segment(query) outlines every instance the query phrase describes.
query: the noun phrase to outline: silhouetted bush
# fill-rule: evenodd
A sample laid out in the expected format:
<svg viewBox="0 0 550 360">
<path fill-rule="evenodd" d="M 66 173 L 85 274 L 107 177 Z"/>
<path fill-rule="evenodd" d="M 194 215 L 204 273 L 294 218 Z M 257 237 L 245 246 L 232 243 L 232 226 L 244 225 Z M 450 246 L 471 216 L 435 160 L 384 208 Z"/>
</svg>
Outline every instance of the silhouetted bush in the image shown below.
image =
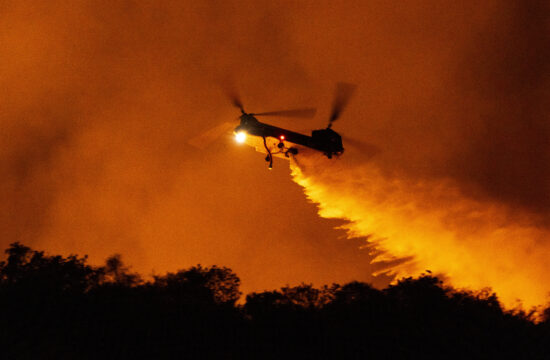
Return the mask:
<svg viewBox="0 0 550 360">
<path fill-rule="evenodd" d="M 215 266 L 209 267 L 197 266 L 145 280 L 127 268 L 118 254 L 108 258 L 104 266 L 89 266 L 86 257 L 71 256 L 51 256 L 14 242 L 6 251 L 5 261 L 0 262 L 0 359 L 194 358 L 248 358 L 269 359 L 292 358 L 316 359 L 323 358 L 512 358 L 546 359 L 550 349 L 550 310 L 546 310 L 537 324 L 532 313 L 504 311 L 495 294 L 486 289 L 478 292 L 458 291 L 446 286 L 434 276 L 402 279 L 382 290 L 360 282 L 316 288 L 308 284 L 249 294 L 244 305 L 238 305 L 240 280 L 229 268 Z"/>
</svg>

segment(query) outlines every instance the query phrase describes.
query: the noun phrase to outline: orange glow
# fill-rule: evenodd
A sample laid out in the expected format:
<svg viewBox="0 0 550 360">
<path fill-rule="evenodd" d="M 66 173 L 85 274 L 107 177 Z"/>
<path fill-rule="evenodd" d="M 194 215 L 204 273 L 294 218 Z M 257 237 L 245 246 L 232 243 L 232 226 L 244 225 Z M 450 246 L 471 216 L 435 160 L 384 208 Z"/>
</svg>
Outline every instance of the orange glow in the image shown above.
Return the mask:
<svg viewBox="0 0 550 360">
<path fill-rule="evenodd" d="M 322 217 L 344 219 L 350 221 L 342 227 L 347 230 L 349 237 L 368 237 L 368 247 L 381 252 L 373 261 L 382 262 L 400 259 L 411 259 L 386 270 L 398 277 L 418 275 L 428 269 L 444 278 L 455 287 L 478 290 L 489 286 L 494 290 L 507 308 L 514 308 L 520 304 L 527 308 L 546 304 L 550 287 L 545 279 L 550 270 L 548 259 L 550 246 L 543 241 L 550 236 L 550 231 L 538 229 L 530 219 L 504 206 L 474 200 L 463 196 L 450 181 L 415 182 L 384 176 L 374 164 L 350 167 L 315 156 L 300 159 L 300 165 L 292 164 L 293 179 L 303 187 L 308 198 L 317 204 Z"/>
<path fill-rule="evenodd" d="M 393 269 L 400 274 L 411 274 L 428 269 L 445 273 L 453 283 L 470 287 L 493 286 L 511 305 L 517 296 L 530 305 L 544 300 L 549 271 L 543 261 L 549 254 L 550 203 L 549 102 L 547 21 L 539 15 L 549 13 L 545 2 L 511 1 L 406 1 L 398 5 L 385 1 L 122 1 L 0 1 L 2 28 L 0 39 L 0 243 L 2 251 L 14 240 L 51 253 L 88 255 L 95 264 L 116 253 L 145 276 L 200 264 L 229 266 L 242 278 L 243 293 L 305 282 L 385 281 L 370 275 L 385 266 L 384 261 L 371 264 L 368 252 L 359 250 L 359 239 L 342 241 L 341 219 L 353 220 L 344 228 L 351 234 L 372 234 L 372 244 L 387 252 L 377 260 L 412 255 L 414 260 Z M 359 91 L 333 128 L 344 137 L 346 151 L 340 159 L 314 159 L 309 149 L 296 146 L 301 167 L 293 169 L 295 178 L 330 220 L 318 217 L 315 205 L 306 201 L 301 187 L 291 180 L 284 153 L 276 150 L 280 137 L 269 137 L 266 144 L 275 150 L 273 172 L 268 172 L 265 156 L 246 146 L 236 146 L 232 131 L 238 126 L 241 113 L 224 95 L 219 82 L 233 76 L 247 112 L 258 112 L 316 106 L 320 116 L 306 121 L 274 117 L 259 120 L 303 134 L 326 127 L 336 81 L 356 82 Z M 381 149 L 370 165 L 345 136 L 372 143 Z M 264 153 L 263 139 L 249 135 L 244 143 Z"/>
</svg>

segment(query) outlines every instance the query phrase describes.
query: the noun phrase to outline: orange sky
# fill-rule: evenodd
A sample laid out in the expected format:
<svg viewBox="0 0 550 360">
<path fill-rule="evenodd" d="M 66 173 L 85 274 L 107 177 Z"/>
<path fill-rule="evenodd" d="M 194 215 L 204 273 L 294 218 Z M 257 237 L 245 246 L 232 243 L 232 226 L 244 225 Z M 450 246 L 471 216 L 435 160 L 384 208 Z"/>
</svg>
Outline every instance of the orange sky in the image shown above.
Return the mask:
<svg viewBox="0 0 550 360">
<path fill-rule="evenodd" d="M 550 206 L 549 185 L 549 28 L 547 4 L 518 1 L 467 2 L 411 1 L 397 4 L 384 1 L 237 2 L 227 1 L 92 1 L 5 1 L 0 3 L 0 83 L 0 171 L 0 239 L 2 247 L 16 240 L 53 252 L 88 254 L 94 263 L 119 252 L 128 263 L 143 273 L 171 271 L 198 263 L 230 266 L 241 276 L 244 291 L 276 287 L 288 283 L 369 280 L 374 267 L 366 251 L 357 249 L 364 242 L 345 239 L 345 231 L 332 229 L 341 221 L 318 218 L 316 206 L 306 200 L 302 188 L 292 181 L 288 164 L 278 159 L 269 173 L 261 155 L 224 137 L 203 151 L 189 146 L 187 141 L 212 127 L 237 116 L 219 86 L 220 79 L 235 78 L 247 109 L 255 112 L 316 105 L 319 113 L 313 120 L 272 119 L 276 125 L 302 131 L 325 126 L 335 81 L 358 83 L 358 91 L 334 129 L 376 145 L 382 152 L 370 161 L 384 174 L 406 181 L 452 181 L 461 197 L 509 208 L 546 231 Z M 349 148 L 344 155 L 349 164 L 363 164 L 368 160 L 360 153 Z"/>
</svg>

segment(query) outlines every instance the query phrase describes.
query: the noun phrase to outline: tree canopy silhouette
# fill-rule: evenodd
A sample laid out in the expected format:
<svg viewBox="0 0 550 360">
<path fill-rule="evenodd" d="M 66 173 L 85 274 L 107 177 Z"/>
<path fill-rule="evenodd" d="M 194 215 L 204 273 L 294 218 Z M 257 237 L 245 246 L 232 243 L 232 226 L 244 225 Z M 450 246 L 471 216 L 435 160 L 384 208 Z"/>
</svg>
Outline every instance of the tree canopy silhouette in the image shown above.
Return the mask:
<svg viewBox="0 0 550 360">
<path fill-rule="evenodd" d="M 544 359 L 550 351 L 550 310 L 545 310 L 539 321 L 535 321 L 534 312 L 504 311 L 496 295 L 487 289 L 478 292 L 454 290 L 431 275 L 402 279 L 384 289 L 377 289 L 368 284 L 356 281 L 341 285 L 333 284 L 317 288 L 310 284 L 283 287 L 279 289 L 248 294 L 243 305 L 238 305 L 240 278 L 228 268 L 214 265 L 209 267 L 199 265 L 144 280 L 124 264 L 120 255 L 109 257 L 103 266 L 91 266 L 86 257 L 49 255 L 14 242 L 6 251 L 5 261 L 0 262 L 0 305 L 3 315 L 0 321 L 0 357 L 8 359 L 49 358 L 63 359 L 132 358 L 170 358 L 179 357 L 202 358 L 381 358 L 483 358 L 508 357 Z"/>
</svg>

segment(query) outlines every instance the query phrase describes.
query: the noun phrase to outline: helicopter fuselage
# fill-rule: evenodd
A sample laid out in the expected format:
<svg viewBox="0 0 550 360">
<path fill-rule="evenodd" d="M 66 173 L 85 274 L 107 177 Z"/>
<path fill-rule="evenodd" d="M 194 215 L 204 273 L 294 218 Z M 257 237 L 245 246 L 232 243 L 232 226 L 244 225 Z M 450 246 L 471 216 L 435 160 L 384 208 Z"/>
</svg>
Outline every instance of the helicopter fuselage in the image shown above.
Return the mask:
<svg viewBox="0 0 550 360">
<path fill-rule="evenodd" d="M 317 130 L 313 130 L 311 136 L 306 135 L 295 132 L 260 122 L 251 114 L 245 114 L 240 117 L 241 123 L 234 129 L 235 133 L 245 132 L 248 135 L 256 136 L 264 138 L 271 137 L 277 139 L 282 143 L 287 142 L 304 146 L 321 152 L 330 158 L 334 155 L 339 155 L 344 152 L 341 136 L 330 128 Z"/>
</svg>

